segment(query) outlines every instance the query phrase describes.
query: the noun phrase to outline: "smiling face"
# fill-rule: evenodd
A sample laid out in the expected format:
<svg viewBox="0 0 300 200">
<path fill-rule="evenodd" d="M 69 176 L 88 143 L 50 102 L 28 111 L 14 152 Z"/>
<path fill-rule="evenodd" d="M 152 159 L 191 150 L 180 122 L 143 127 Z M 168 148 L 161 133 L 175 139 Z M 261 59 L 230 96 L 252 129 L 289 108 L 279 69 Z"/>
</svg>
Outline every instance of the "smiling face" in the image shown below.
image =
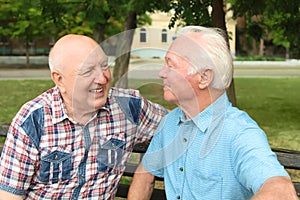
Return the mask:
<svg viewBox="0 0 300 200">
<path fill-rule="evenodd" d="M 95 49 L 86 55 L 85 59 L 77 66 L 76 70 L 71 69 L 69 75 L 70 76 L 65 77 L 65 86 L 69 89 L 67 89 L 66 93 L 69 99 L 72 99 L 73 109 L 84 110 L 88 112 L 92 112 L 97 110 L 101 108 L 106 102 L 110 85 L 111 76 L 110 72 L 108 68 L 108 62 L 106 56 L 99 46 L 95 48 Z"/>
<path fill-rule="evenodd" d="M 196 91 L 199 89 L 197 79 L 198 74 L 191 74 L 189 73 L 191 65 L 189 61 L 183 56 L 176 54 L 179 52 L 174 52 L 172 46 L 166 54 L 165 61 L 165 65 L 159 73 L 159 77 L 163 78 L 164 84 L 164 99 L 169 102 L 176 103 L 174 104 L 183 106 L 183 105 L 191 103 L 195 105 L 197 97 Z"/>
<path fill-rule="evenodd" d="M 52 73 L 52 78 L 59 88 L 68 112 L 68 114 L 70 113 L 82 116 L 83 115 L 94 112 L 103 106 L 106 102 L 110 86 L 111 76 L 108 66 L 107 57 L 99 45 L 91 39 L 85 36 L 71 35 L 72 36 L 67 36 L 54 47 L 53 57 L 58 56 L 56 59 L 56 65 Z"/>
</svg>

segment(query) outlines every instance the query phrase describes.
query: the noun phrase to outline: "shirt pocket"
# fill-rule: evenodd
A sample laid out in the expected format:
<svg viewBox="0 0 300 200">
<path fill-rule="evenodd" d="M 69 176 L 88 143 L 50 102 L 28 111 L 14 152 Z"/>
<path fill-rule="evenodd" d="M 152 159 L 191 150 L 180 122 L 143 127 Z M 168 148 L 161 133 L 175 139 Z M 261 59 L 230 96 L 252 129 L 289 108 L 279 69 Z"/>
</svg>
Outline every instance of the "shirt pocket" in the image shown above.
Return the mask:
<svg viewBox="0 0 300 200">
<path fill-rule="evenodd" d="M 193 199 L 198 199 L 205 200 L 209 199 L 214 200 L 221 200 L 222 198 L 222 190 L 223 178 L 219 175 L 214 174 L 212 175 L 205 175 L 201 173 L 197 170 L 193 175 L 191 180 L 191 192 Z"/>
<path fill-rule="evenodd" d="M 97 156 L 98 170 L 99 171 L 103 172 L 120 171 L 123 165 L 122 164 L 122 159 L 125 153 L 125 142 L 126 141 L 113 138 L 111 138 L 111 139 L 107 141 L 102 145 L 101 144 Z"/>
<path fill-rule="evenodd" d="M 66 152 L 58 150 L 55 150 L 46 155 L 41 157 L 41 163 L 39 176 L 39 180 L 42 182 L 48 182 L 53 184 L 57 183 L 61 181 L 69 180 L 71 176 L 72 163 L 71 159 L 72 159 L 71 153 Z"/>
</svg>

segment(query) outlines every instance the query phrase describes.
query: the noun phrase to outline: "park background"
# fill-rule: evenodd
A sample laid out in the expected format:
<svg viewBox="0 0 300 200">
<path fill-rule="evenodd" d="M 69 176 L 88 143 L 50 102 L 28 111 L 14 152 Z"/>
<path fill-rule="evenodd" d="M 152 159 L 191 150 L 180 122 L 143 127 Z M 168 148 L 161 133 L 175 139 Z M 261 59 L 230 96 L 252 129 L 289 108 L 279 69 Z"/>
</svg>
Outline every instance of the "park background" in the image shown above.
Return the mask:
<svg viewBox="0 0 300 200">
<path fill-rule="evenodd" d="M 113 74 L 113 86 L 138 88 L 147 97 L 171 109 L 175 107 L 163 101 L 162 97 L 161 80 L 157 78 L 156 74 L 163 64 L 163 58 L 165 51 L 173 40 L 177 30 L 184 25 L 199 25 L 217 27 L 226 31 L 228 41 L 234 60 L 234 78 L 228 93 L 233 104 L 249 113 L 258 123 L 266 133 L 272 148 L 281 148 L 300 151 L 300 66 L 299 62 L 300 54 L 300 37 L 299 33 L 300 21 L 300 1 L 288 0 L 272 0 L 268 1 L 254 0 L 201 0 L 142 0 L 41 0 L 0 0 L 0 126 L 6 129 L 13 117 L 22 105 L 42 92 L 53 86 L 47 64 L 49 50 L 58 38 L 69 33 L 83 34 L 94 38 L 104 48 L 110 59 L 110 67 Z M 0 141 L 2 145 L 6 136 L 1 136 Z M 292 177 L 300 180 L 299 173 Z"/>
</svg>

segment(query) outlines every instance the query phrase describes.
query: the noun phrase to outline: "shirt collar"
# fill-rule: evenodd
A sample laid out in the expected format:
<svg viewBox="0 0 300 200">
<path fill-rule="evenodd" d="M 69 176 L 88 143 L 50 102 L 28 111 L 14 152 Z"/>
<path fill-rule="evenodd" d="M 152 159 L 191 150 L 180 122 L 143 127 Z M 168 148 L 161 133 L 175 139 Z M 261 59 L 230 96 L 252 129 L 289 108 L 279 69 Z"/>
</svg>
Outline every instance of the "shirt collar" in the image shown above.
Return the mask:
<svg viewBox="0 0 300 200">
<path fill-rule="evenodd" d="M 68 118 L 66 110 L 62 101 L 62 98 L 58 87 L 56 85 L 53 89 L 53 101 L 51 102 L 52 114 L 52 120 L 53 124 L 59 123 L 60 122 L 67 118 Z"/>
<path fill-rule="evenodd" d="M 215 123 L 221 115 L 224 115 L 228 106 L 230 103 L 226 94 L 226 92 L 224 92 L 219 98 L 204 110 L 197 115 L 193 118 L 187 121 L 184 113 L 180 108 L 181 113 L 179 115 L 178 124 L 181 124 L 191 120 L 198 128 L 202 133 L 206 133 L 207 129 L 210 127 L 213 122 Z"/>
</svg>

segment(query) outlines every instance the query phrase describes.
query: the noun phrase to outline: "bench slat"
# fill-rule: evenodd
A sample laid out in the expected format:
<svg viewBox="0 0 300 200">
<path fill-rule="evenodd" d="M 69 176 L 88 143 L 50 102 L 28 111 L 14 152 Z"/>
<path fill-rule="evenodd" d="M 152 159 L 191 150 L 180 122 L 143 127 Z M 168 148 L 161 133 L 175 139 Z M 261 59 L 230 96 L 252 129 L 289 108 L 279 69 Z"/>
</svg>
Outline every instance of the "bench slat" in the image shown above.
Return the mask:
<svg viewBox="0 0 300 200">
<path fill-rule="evenodd" d="M 160 189 L 154 188 L 151 198 L 151 200 L 165 200 L 166 198 L 165 191 L 162 189 Z M 127 198 L 129 187 L 129 185 L 125 184 L 120 184 L 118 188 L 116 196 L 118 197 Z"/>
<path fill-rule="evenodd" d="M 294 185 L 297 193 L 297 196 L 300 197 L 300 182 L 293 182 Z"/>
<path fill-rule="evenodd" d="M 0 136 L 6 136 L 7 135 L 8 127 L 10 126 L 6 125 L 0 125 Z"/>
<path fill-rule="evenodd" d="M 299 151 L 295 151 L 282 149 L 273 149 L 273 150 L 276 154 L 279 161 L 285 168 L 291 169 L 295 169 L 300 170 L 300 153 Z"/>
</svg>

